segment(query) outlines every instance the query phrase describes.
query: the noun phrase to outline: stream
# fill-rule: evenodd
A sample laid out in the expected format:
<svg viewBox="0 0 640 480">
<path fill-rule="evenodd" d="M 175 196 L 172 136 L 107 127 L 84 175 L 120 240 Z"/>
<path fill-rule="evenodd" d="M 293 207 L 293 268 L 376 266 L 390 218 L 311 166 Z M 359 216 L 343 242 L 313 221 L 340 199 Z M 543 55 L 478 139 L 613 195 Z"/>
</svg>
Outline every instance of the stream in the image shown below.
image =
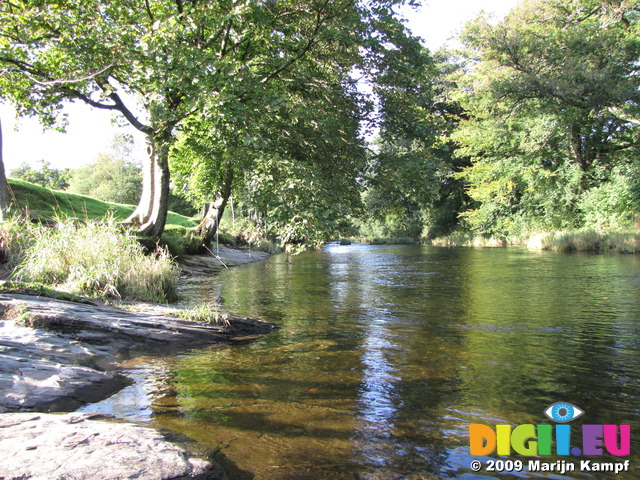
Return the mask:
<svg viewBox="0 0 640 480">
<path fill-rule="evenodd" d="M 232 479 L 483 479 L 487 478 L 624 479 L 640 478 L 640 438 L 635 429 L 640 419 L 640 257 L 628 255 L 563 254 L 514 248 L 481 249 L 404 246 L 329 245 L 320 251 L 293 256 L 277 255 L 267 260 L 227 270 L 215 276 L 185 278 L 180 288 L 186 304 L 208 303 L 221 305 L 223 310 L 280 324 L 283 328 L 254 341 L 191 350 L 175 357 L 142 357 L 128 362 L 126 373 L 137 382 L 116 395 L 85 408 L 178 431 L 217 451 L 217 458 Z M 569 402 L 585 412 L 572 423 L 571 446 L 581 445 L 580 429 L 583 424 L 631 424 L 630 456 L 560 456 L 555 453 L 544 457 L 517 454 L 471 456 L 469 448 L 469 424 L 497 425 L 554 424 L 543 412 L 555 402 Z M 631 461 L 623 473 L 585 471 L 580 462 L 588 458 L 593 463 Z M 577 471 L 549 472 L 528 468 L 531 459 L 547 464 L 574 463 Z M 512 460 L 511 472 L 487 471 L 497 460 Z M 481 471 L 470 468 L 473 460 L 481 461 Z"/>
</svg>

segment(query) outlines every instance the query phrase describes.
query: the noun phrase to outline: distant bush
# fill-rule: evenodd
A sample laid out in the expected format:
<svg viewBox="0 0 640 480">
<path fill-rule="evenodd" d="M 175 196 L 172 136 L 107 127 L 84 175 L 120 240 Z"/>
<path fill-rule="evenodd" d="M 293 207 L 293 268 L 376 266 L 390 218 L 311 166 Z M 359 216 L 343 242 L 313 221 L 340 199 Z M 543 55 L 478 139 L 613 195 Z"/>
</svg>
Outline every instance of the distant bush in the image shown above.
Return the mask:
<svg viewBox="0 0 640 480">
<path fill-rule="evenodd" d="M 414 239 L 410 237 L 386 237 L 384 238 L 376 238 L 372 239 L 369 243 L 373 245 L 410 245 L 416 243 Z"/>
<path fill-rule="evenodd" d="M 135 164 L 123 159 L 101 154 L 91 163 L 72 171 L 69 183 L 69 191 L 80 194 L 89 196 L 105 202 L 111 202 L 121 204 L 136 204 L 139 199 L 142 186 L 142 176 L 141 169 Z"/>
<path fill-rule="evenodd" d="M 56 228 L 36 227 L 30 229 L 33 239 L 14 275 L 17 280 L 56 285 L 72 293 L 103 297 L 125 298 L 145 301 L 164 302 L 175 300 L 178 271 L 165 248 L 147 256 L 133 234 L 122 230 L 113 222 L 101 222 L 89 221 L 85 223 L 62 221 Z"/>
</svg>

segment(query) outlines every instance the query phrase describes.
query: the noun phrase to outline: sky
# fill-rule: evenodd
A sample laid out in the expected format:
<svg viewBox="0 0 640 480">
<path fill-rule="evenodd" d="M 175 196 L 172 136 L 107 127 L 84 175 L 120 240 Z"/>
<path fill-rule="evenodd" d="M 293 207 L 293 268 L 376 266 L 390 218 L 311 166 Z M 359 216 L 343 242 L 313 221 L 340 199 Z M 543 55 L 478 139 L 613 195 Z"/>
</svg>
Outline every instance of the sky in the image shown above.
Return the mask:
<svg viewBox="0 0 640 480">
<path fill-rule="evenodd" d="M 44 132 L 37 120 L 30 118 L 17 119 L 13 109 L 8 104 L 0 104 L 0 119 L 2 125 L 5 169 L 9 172 L 24 162 L 36 167 L 41 160 L 49 161 L 54 168 L 76 168 L 91 162 L 101 153 L 108 153 L 112 139 L 120 133 L 126 133 L 134 136 L 137 147 L 134 153 L 140 161 L 144 155 L 144 136 L 132 127 L 122 128 L 116 127 L 112 122 L 111 112 L 97 110 L 77 102 L 64 107 L 69 116 L 69 124 L 64 134 L 50 131 Z M 501 19 L 519 0 L 423 0 L 424 5 L 418 10 L 406 9 L 401 12 L 407 18 L 407 25 L 414 33 L 422 38 L 429 49 L 435 50 L 447 44 L 451 45 L 452 38 L 461 30 L 465 23 L 479 14 L 483 10 Z"/>
</svg>

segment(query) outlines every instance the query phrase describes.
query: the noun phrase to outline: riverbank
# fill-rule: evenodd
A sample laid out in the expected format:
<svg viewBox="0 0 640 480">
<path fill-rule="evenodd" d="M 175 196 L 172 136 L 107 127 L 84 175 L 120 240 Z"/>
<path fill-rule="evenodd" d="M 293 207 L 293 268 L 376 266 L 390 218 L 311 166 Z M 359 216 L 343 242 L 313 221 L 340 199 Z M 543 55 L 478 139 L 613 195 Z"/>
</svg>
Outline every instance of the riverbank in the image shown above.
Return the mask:
<svg viewBox="0 0 640 480">
<path fill-rule="evenodd" d="M 276 324 L 226 314 L 224 323 L 214 324 L 194 322 L 163 313 L 149 312 L 149 305 L 145 305 L 147 311 L 131 311 L 93 302 L 78 303 L 66 300 L 16 293 L 0 293 L 0 389 L 1 437 L 5 438 L 13 425 L 32 422 L 37 415 L 14 421 L 12 412 L 70 412 L 85 404 L 103 399 L 131 383 L 120 372 L 120 361 L 142 355 L 169 355 L 200 346 L 249 340 L 276 329 Z M 48 448 L 32 448 L 31 434 L 35 431 L 43 433 L 56 425 L 65 431 L 64 435 L 82 438 L 82 432 L 69 433 L 76 423 L 40 415 L 49 426 L 24 427 L 11 433 L 11 441 L 1 443 L 0 454 L 5 458 L 19 458 L 27 448 L 29 461 L 22 475 L 3 463 L 0 467 L 0 478 L 59 478 L 134 478 L 120 475 L 106 476 L 81 475 L 47 462 L 40 454 L 53 455 L 50 449 L 58 450 L 61 456 L 72 447 L 63 442 L 50 443 Z M 191 257 L 182 268 L 185 275 L 215 271 L 214 261 L 229 267 L 264 259 L 268 255 L 222 248 L 218 257 Z M 170 476 L 135 476 L 135 478 L 222 478 L 195 468 L 192 473 L 176 476 L 173 469 Z M 113 456 L 113 451 L 97 445 L 98 451 L 89 450 L 83 460 L 89 466 L 98 455 Z M 85 418 L 77 423 L 79 429 L 86 429 L 95 423 Z M 131 449 L 131 441 L 115 442 L 123 448 Z M 160 461 L 157 456 L 148 456 L 151 463 Z M 158 452 L 168 448 L 159 442 Z M 85 454 L 76 451 L 74 458 Z M 189 455 L 180 453 L 185 459 Z"/>
<path fill-rule="evenodd" d="M 460 233 L 428 240 L 424 243 L 428 245 L 447 247 L 490 247 L 523 246 L 533 250 L 564 252 L 592 252 L 596 253 L 609 252 L 628 254 L 640 253 L 640 231 L 611 231 L 607 232 L 590 229 L 572 231 L 533 232 L 525 235 L 506 238 L 486 237 L 470 234 Z"/>
</svg>

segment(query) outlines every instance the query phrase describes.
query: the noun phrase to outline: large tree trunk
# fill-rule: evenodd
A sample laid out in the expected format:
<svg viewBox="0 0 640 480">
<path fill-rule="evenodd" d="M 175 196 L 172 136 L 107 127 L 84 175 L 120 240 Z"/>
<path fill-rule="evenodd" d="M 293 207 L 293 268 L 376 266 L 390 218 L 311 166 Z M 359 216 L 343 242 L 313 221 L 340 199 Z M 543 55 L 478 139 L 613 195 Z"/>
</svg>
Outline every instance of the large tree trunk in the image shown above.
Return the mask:
<svg viewBox="0 0 640 480">
<path fill-rule="evenodd" d="M 168 159 L 170 144 L 169 139 L 171 134 L 167 133 L 156 139 L 150 140 L 148 148 L 148 157 L 143 170 L 143 182 L 141 198 L 139 204 L 131 215 L 125 222 L 138 225 L 138 233 L 143 236 L 160 238 L 165 228 L 168 211 L 168 204 L 170 185 L 170 176 Z"/>
<path fill-rule="evenodd" d="M 0 221 L 4 221 L 6 218 L 8 212 L 10 201 L 9 189 L 7 181 L 6 176 L 3 158 L 2 128 L 0 123 Z"/>
<path fill-rule="evenodd" d="M 201 237 L 204 244 L 207 245 L 213 241 L 218 230 L 220 222 L 232 192 L 232 187 L 234 174 L 232 166 L 227 171 L 220 191 L 216 198 L 210 202 L 203 218 L 198 227 L 198 232 Z"/>
</svg>

